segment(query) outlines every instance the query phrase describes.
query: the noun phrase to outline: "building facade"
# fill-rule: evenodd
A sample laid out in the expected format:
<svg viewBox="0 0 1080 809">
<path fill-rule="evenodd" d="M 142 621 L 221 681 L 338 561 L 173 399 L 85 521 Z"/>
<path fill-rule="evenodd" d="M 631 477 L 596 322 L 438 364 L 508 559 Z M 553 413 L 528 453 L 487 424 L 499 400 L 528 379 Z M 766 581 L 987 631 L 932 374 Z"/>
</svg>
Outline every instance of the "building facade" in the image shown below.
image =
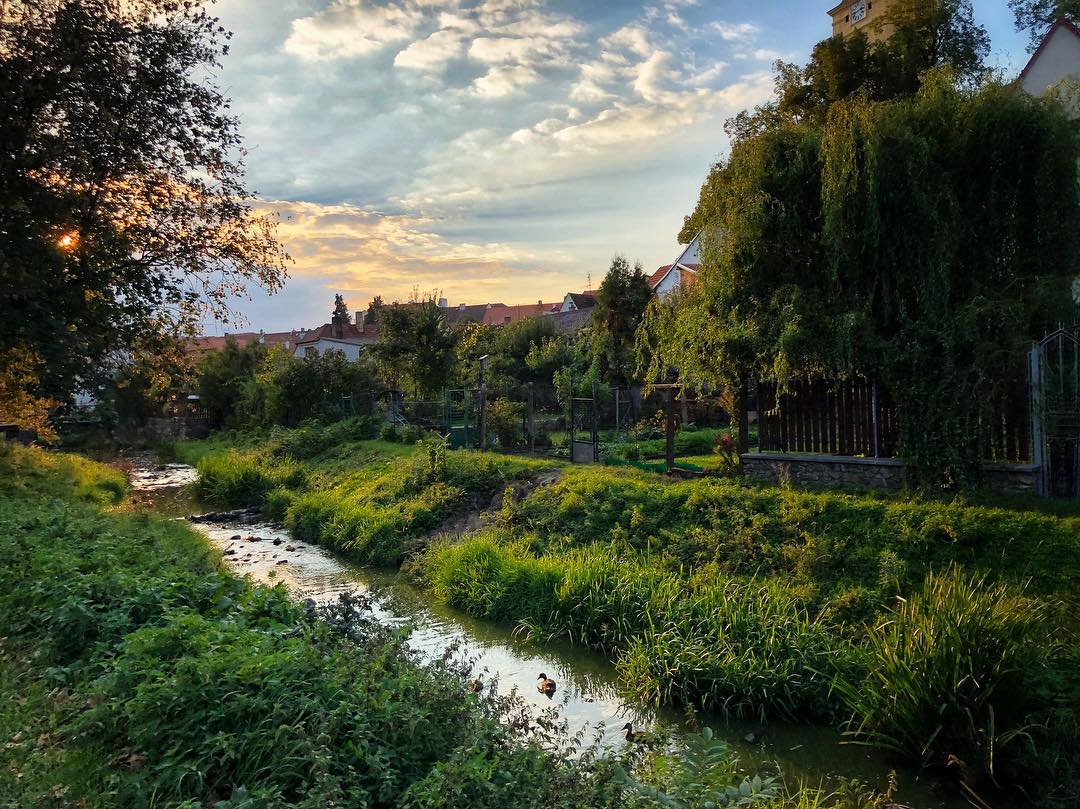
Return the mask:
<svg viewBox="0 0 1080 809">
<path fill-rule="evenodd" d="M 827 12 L 832 19 L 832 36 L 843 36 L 860 30 L 872 41 L 886 40 L 891 33 L 891 27 L 883 22 L 886 13 L 895 0 L 845 0 Z"/>
</svg>

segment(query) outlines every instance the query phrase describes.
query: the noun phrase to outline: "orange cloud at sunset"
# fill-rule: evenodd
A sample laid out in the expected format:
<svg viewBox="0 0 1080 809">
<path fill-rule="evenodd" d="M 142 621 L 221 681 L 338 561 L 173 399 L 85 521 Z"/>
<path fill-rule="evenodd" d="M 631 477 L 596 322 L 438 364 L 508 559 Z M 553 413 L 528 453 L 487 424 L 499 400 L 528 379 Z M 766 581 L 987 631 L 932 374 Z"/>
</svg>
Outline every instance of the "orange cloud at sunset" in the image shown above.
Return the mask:
<svg viewBox="0 0 1080 809">
<path fill-rule="evenodd" d="M 499 243 L 481 244 L 445 240 L 437 231 L 434 220 L 368 211 L 347 203 L 325 205 L 309 202 L 273 201 L 260 205 L 260 212 L 275 214 L 280 218 L 278 235 L 296 262 L 290 273 L 296 280 L 320 281 L 329 292 L 342 292 L 351 308 L 362 309 L 377 294 L 387 301 L 408 299 L 415 288 L 424 293 L 436 292 L 450 299 L 452 304 L 494 302 L 513 304 L 557 299 L 570 290 L 580 291 L 587 281 L 572 269 L 569 257 L 546 253 L 544 262 L 514 246 Z M 282 296 L 289 296 L 288 284 Z"/>
</svg>

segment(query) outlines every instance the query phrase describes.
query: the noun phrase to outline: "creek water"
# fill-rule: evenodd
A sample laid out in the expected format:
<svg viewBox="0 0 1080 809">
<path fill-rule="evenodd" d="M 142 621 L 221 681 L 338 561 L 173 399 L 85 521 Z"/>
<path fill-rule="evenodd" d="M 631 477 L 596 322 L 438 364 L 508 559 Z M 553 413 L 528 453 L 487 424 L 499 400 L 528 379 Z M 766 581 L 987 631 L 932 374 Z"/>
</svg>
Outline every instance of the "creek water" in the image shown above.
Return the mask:
<svg viewBox="0 0 1080 809">
<path fill-rule="evenodd" d="M 463 645 L 485 684 L 496 678 L 500 692 L 517 691 L 538 714 L 555 704 L 572 733 L 584 729 L 590 737 L 598 733 L 606 745 L 624 745 L 621 729 L 628 720 L 637 728 L 665 727 L 678 736 L 689 724 L 678 711 L 634 705 L 622 698 L 613 662 L 595 651 L 565 642 L 533 643 L 515 636 L 514 627 L 476 619 L 433 602 L 427 593 L 409 584 L 398 572 L 359 567 L 318 546 L 293 541 L 283 526 L 247 520 L 228 523 L 196 523 L 192 525 L 222 550 L 225 562 L 237 572 L 265 584 L 283 584 L 298 597 L 323 601 L 336 600 L 342 593 L 363 594 L 370 599 L 375 617 L 384 623 L 410 627 L 409 644 L 425 658 L 439 658 L 451 645 Z M 776 723 L 735 722 L 699 714 L 697 719 L 727 741 L 746 773 L 779 774 L 791 785 L 801 782 L 830 789 L 853 779 L 884 790 L 891 770 L 898 774 L 897 802 L 915 809 L 956 809 L 970 805 L 958 797 L 941 794 L 934 779 L 868 748 L 844 743 L 840 732 L 824 727 Z M 140 457 L 131 471 L 133 498 L 144 507 L 173 517 L 193 514 L 197 505 L 188 492 L 196 470 L 178 463 L 159 467 Z M 553 700 L 538 692 L 536 684 L 541 671 L 559 683 Z M 994 800 L 994 807 L 1015 805 Z"/>
</svg>

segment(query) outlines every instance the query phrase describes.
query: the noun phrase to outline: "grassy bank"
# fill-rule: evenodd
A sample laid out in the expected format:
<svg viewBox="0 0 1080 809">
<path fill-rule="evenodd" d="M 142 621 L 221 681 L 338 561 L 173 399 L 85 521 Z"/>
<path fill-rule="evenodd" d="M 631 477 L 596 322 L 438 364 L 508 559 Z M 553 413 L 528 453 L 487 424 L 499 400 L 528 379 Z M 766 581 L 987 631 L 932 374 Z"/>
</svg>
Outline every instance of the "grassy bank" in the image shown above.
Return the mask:
<svg viewBox="0 0 1080 809">
<path fill-rule="evenodd" d="M 377 625 L 356 600 L 313 611 L 290 600 L 282 588 L 258 588 L 224 570 L 213 547 L 183 524 L 113 508 L 121 499 L 116 471 L 78 458 L 0 445 L 0 616 L 5 631 L 0 650 L 0 806 L 293 808 L 348 806 L 576 808 L 735 805 L 780 809 L 882 809 L 889 797 L 850 787 L 835 796 L 744 775 L 723 744 L 706 731 L 675 752 L 656 745 L 630 746 L 620 755 L 602 754 L 562 735 L 557 722 L 532 722 L 514 699 L 466 690 L 467 666 L 453 658 L 424 665 L 406 648 L 398 631 Z"/>
<path fill-rule="evenodd" d="M 627 691 L 642 700 L 699 706 L 735 715 L 847 723 L 855 739 L 893 750 L 924 764 L 951 768 L 970 786 L 992 778 L 1023 783 L 1051 804 L 1077 800 L 1078 699 L 1076 614 L 1080 604 L 1080 518 L 1026 509 L 1021 502 L 998 508 L 964 502 L 800 491 L 723 479 L 678 482 L 627 469 L 565 468 L 557 481 L 499 501 L 498 490 L 544 467 L 500 456 L 395 447 L 392 453 L 365 440 L 324 449 L 302 458 L 272 440 L 253 453 L 203 459 L 207 482 L 224 460 L 263 477 L 261 501 L 288 522 L 299 537 L 345 550 L 365 561 L 382 563 L 408 557 L 409 569 L 442 601 L 474 615 L 519 623 L 539 637 L 564 637 L 608 652 L 618 664 Z M 415 542 L 470 505 L 498 509 L 487 529 L 435 542 Z M 304 479 L 295 489 L 283 476 Z"/>
<path fill-rule="evenodd" d="M 497 720 L 511 705 L 492 696 L 467 695 L 463 673 L 452 664 L 420 666 L 392 631 L 381 628 L 355 609 L 335 608 L 316 619 L 279 589 L 256 588 L 220 568 L 216 552 L 183 525 L 139 515 L 108 514 L 98 504 L 116 498 L 113 471 L 75 458 L 4 448 L 0 467 L 0 620 L 6 632 L 0 648 L 0 733 L 7 742 L 0 753 L 0 806 L 391 806 L 606 806 L 615 801 L 614 762 L 589 758 L 571 765 L 553 749 L 560 739 Z"/>
</svg>

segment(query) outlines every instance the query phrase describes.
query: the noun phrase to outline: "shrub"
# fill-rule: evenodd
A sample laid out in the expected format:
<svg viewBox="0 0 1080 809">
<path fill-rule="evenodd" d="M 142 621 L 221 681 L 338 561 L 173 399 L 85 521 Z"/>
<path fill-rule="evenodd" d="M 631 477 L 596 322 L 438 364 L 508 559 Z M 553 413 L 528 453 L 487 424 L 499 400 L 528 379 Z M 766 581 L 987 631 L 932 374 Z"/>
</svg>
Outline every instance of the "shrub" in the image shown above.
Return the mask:
<svg viewBox="0 0 1080 809">
<path fill-rule="evenodd" d="M 871 657 L 867 674 L 858 680 L 838 680 L 837 690 L 854 715 L 851 731 L 855 737 L 909 756 L 925 765 L 955 763 L 977 775 L 995 775 L 995 759 L 1030 736 L 1028 720 L 1034 695 L 1028 686 L 1047 665 L 1045 613 L 1039 604 L 1012 594 L 1006 586 L 989 584 L 984 575 L 967 575 L 954 567 L 944 573 L 928 575 L 922 591 L 902 600 L 887 620 L 869 630 L 868 644 Z"/>
<path fill-rule="evenodd" d="M 505 449 L 512 449 L 519 446 L 523 442 L 522 423 L 523 405 L 500 397 L 488 405 L 487 414 L 488 430 L 495 436 L 499 446 Z"/>
<path fill-rule="evenodd" d="M 384 423 L 379 430 L 379 438 L 384 441 L 391 442 L 399 442 L 399 433 L 398 428 L 395 424 L 389 423 Z"/>
</svg>

